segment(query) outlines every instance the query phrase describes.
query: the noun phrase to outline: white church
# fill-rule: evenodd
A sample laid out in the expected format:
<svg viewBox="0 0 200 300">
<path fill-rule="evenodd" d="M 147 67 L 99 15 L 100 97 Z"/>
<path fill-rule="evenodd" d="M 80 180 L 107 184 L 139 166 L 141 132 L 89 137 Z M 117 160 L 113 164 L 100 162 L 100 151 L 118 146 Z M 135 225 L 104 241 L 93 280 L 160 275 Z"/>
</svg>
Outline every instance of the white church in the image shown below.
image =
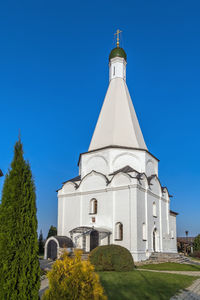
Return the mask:
<svg viewBox="0 0 200 300">
<path fill-rule="evenodd" d="M 109 56 L 109 85 L 97 123 L 91 141 L 88 151 L 80 154 L 78 165 L 80 175 L 63 183 L 62 187 L 58 192 L 58 236 L 49 238 L 45 245 L 45 258 L 56 258 L 63 248 L 80 248 L 87 253 L 99 245 L 117 244 L 127 248 L 131 253 L 135 261 L 147 260 L 153 252 L 177 253 L 176 240 L 176 213 L 170 210 L 170 196 L 167 188 L 163 187 L 158 177 L 158 166 L 159 160 L 148 151 L 129 92 L 126 82 L 126 75 L 127 55 L 117 41 L 117 47 L 112 50 Z"/>
</svg>

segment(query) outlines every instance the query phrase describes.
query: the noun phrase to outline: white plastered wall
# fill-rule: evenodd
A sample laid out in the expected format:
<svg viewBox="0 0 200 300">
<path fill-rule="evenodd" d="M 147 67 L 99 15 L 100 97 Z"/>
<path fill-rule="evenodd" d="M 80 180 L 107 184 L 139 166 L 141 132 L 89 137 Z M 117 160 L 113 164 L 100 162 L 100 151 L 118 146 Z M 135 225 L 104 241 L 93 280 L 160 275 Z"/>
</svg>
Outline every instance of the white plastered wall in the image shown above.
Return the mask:
<svg viewBox="0 0 200 300">
<path fill-rule="evenodd" d="M 81 157 L 81 172 L 82 182 L 78 187 L 73 183 L 66 183 L 58 193 L 58 235 L 62 235 L 70 237 L 69 231 L 79 226 L 86 226 L 104 228 L 111 232 L 110 239 L 110 243 L 118 244 L 127 248 L 131 253 L 135 261 L 146 260 L 153 251 L 153 230 L 157 228 L 156 243 L 157 251 L 172 252 L 176 252 L 175 246 L 176 236 L 176 224 L 175 217 L 169 215 L 169 197 L 167 192 L 162 193 L 160 183 L 155 175 L 151 180 L 149 187 L 147 177 L 143 174 L 140 181 L 134 177 L 137 173 L 132 172 L 132 179 L 128 174 L 120 173 L 114 176 L 108 175 L 114 171 L 124 167 L 128 164 L 132 168 L 145 173 L 149 166 L 150 174 L 156 172 L 158 161 L 145 151 L 111 148 L 84 154 Z M 120 221 L 123 225 L 123 241 L 115 241 L 115 224 Z M 90 215 L 89 205 L 92 198 L 98 199 L 98 210 L 96 215 Z M 142 224 L 146 223 L 147 239 L 145 242 L 142 237 Z M 156 203 L 156 216 L 153 215 L 153 203 Z M 108 239 L 102 239 L 99 244 L 104 244 L 108 243 Z M 170 240 L 170 232 L 173 230 L 175 238 Z M 87 237 L 87 246 L 89 251 L 89 237 Z M 95 217 L 95 222 L 91 219 Z M 136 165 L 139 160 L 139 166 Z"/>
</svg>

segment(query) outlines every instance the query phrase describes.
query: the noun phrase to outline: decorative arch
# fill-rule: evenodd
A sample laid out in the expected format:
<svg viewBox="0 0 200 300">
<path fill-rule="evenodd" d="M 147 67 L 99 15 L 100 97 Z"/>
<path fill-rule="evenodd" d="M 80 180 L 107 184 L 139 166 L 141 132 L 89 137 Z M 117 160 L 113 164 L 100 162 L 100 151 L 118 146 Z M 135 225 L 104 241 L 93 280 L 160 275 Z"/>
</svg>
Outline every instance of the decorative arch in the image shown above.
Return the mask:
<svg viewBox="0 0 200 300">
<path fill-rule="evenodd" d="M 108 162 L 104 156 L 97 154 L 98 155 L 94 155 L 88 158 L 85 165 L 86 165 L 87 172 L 91 172 L 90 171 L 95 169 L 96 171 L 104 173 L 108 173 L 109 166 Z"/>
<path fill-rule="evenodd" d="M 78 185 L 70 181 L 66 183 L 65 183 L 62 188 L 62 192 L 63 194 L 67 193 L 71 193 L 75 192 L 78 186 L 76 186 Z"/>
<path fill-rule="evenodd" d="M 141 162 L 139 157 L 132 153 L 128 152 L 118 154 L 113 160 L 112 163 L 112 168 L 113 170 L 118 169 L 126 165 L 129 165 L 134 169 L 139 172 L 141 172 Z M 129 158 L 123 162 L 117 164 L 117 161 L 120 161 L 121 158 L 125 158 L 125 157 Z M 132 161 L 129 159 L 132 158 Z"/>
<path fill-rule="evenodd" d="M 149 177 L 148 176 L 149 187 L 151 191 L 161 197 L 162 193 L 162 189 L 160 181 L 157 176 L 158 175 L 153 175 Z"/>
<path fill-rule="evenodd" d="M 137 179 L 138 177 L 139 182 L 143 188 L 147 189 L 148 187 L 148 181 L 147 177 L 145 173 L 139 173 Z"/>
<path fill-rule="evenodd" d="M 93 170 L 94 171 L 92 171 L 83 177 L 82 181 L 80 182 L 79 187 L 82 190 L 88 190 L 101 189 L 106 188 L 109 182 L 108 178 L 103 174 L 99 172 L 97 172 Z M 99 178 L 99 180 L 93 180 L 95 178 Z M 88 186 L 87 184 L 88 181 Z M 93 176 L 93 179 L 92 178 Z"/>
<path fill-rule="evenodd" d="M 122 241 L 123 239 L 123 224 L 121 222 L 117 222 L 115 225 L 115 241 Z"/>
<path fill-rule="evenodd" d="M 54 236 L 50 237 L 49 237 L 46 242 L 45 244 L 44 251 L 44 259 L 49 259 L 47 258 L 55 259 L 57 256 L 57 254 L 59 250 L 59 244 L 57 240 Z M 56 249 L 56 256 L 55 258 L 51 257 L 49 257 L 49 253 L 48 249 L 50 245 L 51 247 L 51 243 L 53 246 L 53 242 L 55 244 L 57 248 Z M 54 249 L 54 246 L 53 247 Z"/>
<path fill-rule="evenodd" d="M 146 163 L 146 172 L 147 176 L 152 176 L 150 175 L 156 174 L 156 170 L 155 165 L 152 159 L 148 159 Z"/>
<path fill-rule="evenodd" d="M 169 192 L 167 188 L 168 187 L 162 187 L 162 197 L 167 200 L 169 200 Z"/>
<path fill-rule="evenodd" d="M 102 155 L 96 154 L 98 155 L 94 155 L 88 158 L 88 160 L 86 162 L 87 164 L 92 160 L 95 158 L 100 158 L 105 161 L 105 162 L 108 167 L 108 162 L 104 156 Z"/>
<path fill-rule="evenodd" d="M 126 173 L 120 172 L 116 174 L 115 174 L 112 179 L 111 181 L 111 185 L 113 186 L 128 185 L 131 183 L 130 176 Z"/>
</svg>

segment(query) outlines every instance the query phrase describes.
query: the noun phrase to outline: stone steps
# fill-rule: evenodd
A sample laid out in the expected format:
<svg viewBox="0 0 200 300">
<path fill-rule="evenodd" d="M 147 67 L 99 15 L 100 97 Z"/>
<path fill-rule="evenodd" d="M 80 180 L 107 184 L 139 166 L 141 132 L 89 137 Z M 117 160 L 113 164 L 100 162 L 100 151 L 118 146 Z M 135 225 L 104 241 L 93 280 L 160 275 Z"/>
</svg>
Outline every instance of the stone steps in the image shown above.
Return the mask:
<svg viewBox="0 0 200 300">
<path fill-rule="evenodd" d="M 153 253 L 152 253 L 148 261 L 149 262 L 155 263 L 164 262 L 168 262 L 185 263 L 191 263 L 190 259 L 184 256 L 177 253 L 163 253 L 155 252 Z"/>
</svg>

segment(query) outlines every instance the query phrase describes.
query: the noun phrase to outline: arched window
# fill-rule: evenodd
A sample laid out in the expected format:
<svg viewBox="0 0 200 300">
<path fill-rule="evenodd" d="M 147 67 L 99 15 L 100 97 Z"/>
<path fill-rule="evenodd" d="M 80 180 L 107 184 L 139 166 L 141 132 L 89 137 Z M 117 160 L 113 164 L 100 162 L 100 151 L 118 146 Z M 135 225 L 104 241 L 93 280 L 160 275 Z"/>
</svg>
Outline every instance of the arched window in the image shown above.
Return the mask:
<svg viewBox="0 0 200 300">
<path fill-rule="evenodd" d="M 90 202 L 90 214 L 97 214 L 97 200 L 95 199 L 91 199 Z"/>
<path fill-rule="evenodd" d="M 144 222 L 142 225 L 142 230 L 143 240 L 146 241 L 147 239 L 147 234 L 146 225 Z"/>
<path fill-rule="evenodd" d="M 157 203 L 153 202 L 153 216 L 156 217 L 157 217 L 156 204 Z"/>
<path fill-rule="evenodd" d="M 121 241 L 122 239 L 123 241 L 123 224 L 121 222 L 117 222 L 115 225 L 115 240 Z"/>
</svg>

